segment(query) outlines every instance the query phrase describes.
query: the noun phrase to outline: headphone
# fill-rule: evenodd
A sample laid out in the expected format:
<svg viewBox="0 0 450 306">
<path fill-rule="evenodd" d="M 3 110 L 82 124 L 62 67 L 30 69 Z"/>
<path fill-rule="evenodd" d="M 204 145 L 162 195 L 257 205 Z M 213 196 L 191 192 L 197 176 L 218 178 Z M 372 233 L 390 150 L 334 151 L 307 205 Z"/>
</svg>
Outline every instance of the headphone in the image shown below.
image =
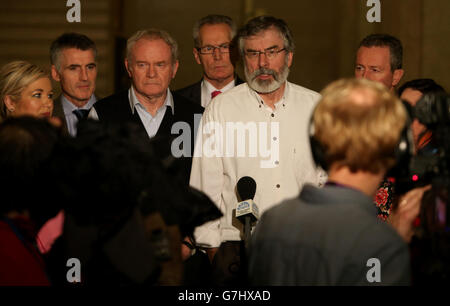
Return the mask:
<svg viewBox="0 0 450 306">
<path fill-rule="evenodd" d="M 390 177 L 397 177 L 406 170 L 406 172 L 409 168 L 409 163 L 414 153 L 414 143 L 410 127 L 412 122 L 409 114 L 407 113 L 406 121 L 401 133 L 400 138 L 394 152 L 396 162 L 395 163 L 394 167 L 389 170 L 387 176 Z M 312 156 L 316 166 L 320 166 L 324 170 L 328 172 L 329 166 L 326 160 L 326 150 L 315 136 L 314 119 L 314 110 L 310 118 L 308 132 Z"/>
</svg>

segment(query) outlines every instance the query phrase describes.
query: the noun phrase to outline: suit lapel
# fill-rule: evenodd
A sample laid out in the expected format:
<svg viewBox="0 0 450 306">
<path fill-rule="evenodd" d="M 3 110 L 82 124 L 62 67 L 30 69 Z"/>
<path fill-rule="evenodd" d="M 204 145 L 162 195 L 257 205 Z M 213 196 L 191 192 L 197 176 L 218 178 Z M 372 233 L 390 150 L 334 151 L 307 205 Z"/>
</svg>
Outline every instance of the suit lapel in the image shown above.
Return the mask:
<svg viewBox="0 0 450 306">
<path fill-rule="evenodd" d="M 201 105 L 201 88 L 202 80 L 200 80 L 200 81 L 196 83 L 193 89 L 191 97 L 191 100 Z"/>
<path fill-rule="evenodd" d="M 62 95 L 61 95 L 56 99 L 54 101 L 54 107 L 52 116 L 54 117 L 58 117 L 62 122 L 62 128 L 64 133 L 68 135 L 67 121 L 65 117 L 65 116 L 62 104 Z"/>
</svg>

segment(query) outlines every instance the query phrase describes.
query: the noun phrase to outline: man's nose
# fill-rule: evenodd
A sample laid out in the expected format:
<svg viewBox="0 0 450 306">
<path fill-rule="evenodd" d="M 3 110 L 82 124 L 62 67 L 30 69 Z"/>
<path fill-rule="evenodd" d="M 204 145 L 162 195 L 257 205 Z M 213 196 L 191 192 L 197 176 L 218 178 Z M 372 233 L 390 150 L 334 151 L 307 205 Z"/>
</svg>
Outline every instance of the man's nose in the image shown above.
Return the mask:
<svg viewBox="0 0 450 306">
<path fill-rule="evenodd" d="M 220 52 L 220 48 L 215 48 L 213 51 L 213 57 L 215 60 L 219 60 L 222 59 L 222 53 Z"/>
<path fill-rule="evenodd" d="M 88 80 L 88 72 L 86 68 L 81 68 L 80 75 L 80 80 L 84 81 L 87 80 Z"/>
<path fill-rule="evenodd" d="M 258 63 L 260 67 L 267 67 L 269 62 L 268 63 L 268 59 L 265 53 L 259 53 Z"/>
<path fill-rule="evenodd" d="M 154 66 L 155 65 L 149 65 L 147 71 L 147 77 L 152 78 L 156 76 L 156 70 Z"/>
</svg>

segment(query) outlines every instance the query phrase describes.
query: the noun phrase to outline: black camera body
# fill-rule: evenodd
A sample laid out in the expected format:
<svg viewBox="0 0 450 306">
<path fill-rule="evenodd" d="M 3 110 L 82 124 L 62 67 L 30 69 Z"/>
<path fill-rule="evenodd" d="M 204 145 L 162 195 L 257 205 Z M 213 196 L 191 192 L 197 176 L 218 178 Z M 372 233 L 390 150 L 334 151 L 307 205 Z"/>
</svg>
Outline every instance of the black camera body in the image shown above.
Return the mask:
<svg viewBox="0 0 450 306">
<path fill-rule="evenodd" d="M 432 132 L 432 141 L 423 149 L 419 149 L 414 156 L 412 155 L 400 165 L 397 165 L 393 175 L 395 180 L 395 189 L 397 194 L 402 194 L 414 188 L 431 184 L 432 188 L 429 194 L 422 200 L 421 222 L 421 226 L 424 231 L 429 233 L 437 231 L 450 231 L 450 207 L 449 203 L 450 177 L 450 95 L 445 95 L 425 94 L 417 103 L 415 107 L 411 107 L 405 102 L 407 109 L 412 120 L 416 119 L 427 127 L 428 130 Z"/>
</svg>

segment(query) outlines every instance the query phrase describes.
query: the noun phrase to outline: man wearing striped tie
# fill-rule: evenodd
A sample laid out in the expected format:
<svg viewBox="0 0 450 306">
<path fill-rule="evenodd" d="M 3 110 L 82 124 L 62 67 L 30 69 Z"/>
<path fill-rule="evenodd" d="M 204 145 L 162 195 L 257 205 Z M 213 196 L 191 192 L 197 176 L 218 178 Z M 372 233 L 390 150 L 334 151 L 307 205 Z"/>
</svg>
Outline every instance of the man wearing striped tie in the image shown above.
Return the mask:
<svg viewBox="0 0 450 306">
<path fill-rule="evenodd" d="M 54 115 L 61 119 L 65 130 L 72 136 L 76 136 L 77 130 L 77 123 L 82 119 L 87 117 L 90 109 L 97 100 L 94 93 L 96 85 L 97 69 L 96 57 L 97 53 L 96 47 L 94 42 L 86 36 L 78 33 L 65 33 L 56 39 L 51 45 L 50 51 L 51 57 L 51 71 L 53 79 L 61 84 L 61 95 L 55 100 L 54 107 Z"/>
</svg>

